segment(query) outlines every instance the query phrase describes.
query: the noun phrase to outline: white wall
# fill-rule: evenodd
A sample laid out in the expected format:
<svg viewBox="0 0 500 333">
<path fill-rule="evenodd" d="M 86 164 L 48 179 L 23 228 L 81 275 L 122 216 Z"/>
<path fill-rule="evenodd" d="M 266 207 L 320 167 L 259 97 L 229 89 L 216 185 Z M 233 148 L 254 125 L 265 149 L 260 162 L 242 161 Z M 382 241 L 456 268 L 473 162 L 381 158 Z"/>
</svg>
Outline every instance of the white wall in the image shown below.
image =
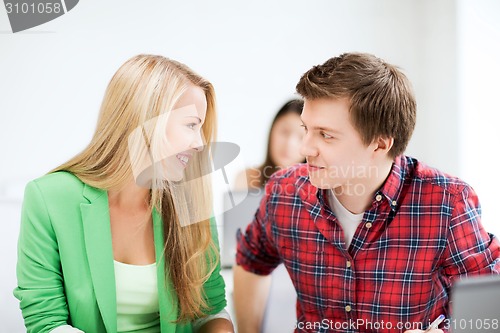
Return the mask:
<svg viewBox="0 0 500 333">
<path fill-rule="evenodd" d="M 500 236 L 500 224 L 496 215 L 496 207 L 499 199 L 498 192 L 500 187 L 498 147 L 500 143 L 500 132 L 498 128 L 498 122 L 500 111 L 499 95 L 500 91 L 500 2 L 493 0 L 478 0 L 472 1 L 460 0 L 458 13 L 459 25 L 459 52 L 460 74 L 458 101 L 463 118 L 460 124 L 460 162 L 463 172 L 463 178 L 472 184 L 481 199 L 483 211 L 483 222 L 487 229 Z"/>
<path fill-rule="evenodd" d="M 294 93 L 294 87 L 300 75 L 312 66 L 342 52 L 354 50 L 372 52 L 403 68 L 413 82 L 422 108 L 416 134 L 409 151 L 435 164 L 455 168 L 455 163 L 447 163 L 451 159 L 430 153 L 427 142 L 440 135 L 439 131 L 426 131 L 435 101 L 439 105 L 456 105 L 454 91 L 444 81 L 452 72 L 456 56 L 455 46 L 440 41 L 454 39 L 454 5 L 452 1 L 440 1 L 438 14 L 429 5 L 434 1 L 316 1 L 312 2 L 294 1 L 257 2 L 236 5 L 230 1 L 186 3 L 135 2 L 130 1 L 81 2 L 69 13 L 51 22 L 23 33 L 0 35 L 0 64 L 2 97 L 0 107 L 2 123 L 7 125 L 0 134 L 4 154 L 12 163 L 0 163 L 0 181 L 16 179 L 23 180 L 39 175 L 72 156 L 86 145 L 92 134 L 103 92 L 114 71 L 128 58 L 138 53 L 160 53 L 187 63 L 213 82 L 217 90 L 220 109 L 220 140 L 235 142 L 242 146 L 242 157 L 247 165 L 261 162 L 270 120 L 281 104 Z M 0 30 L 9 31 L 7 17 L 3 11 L 0 23 Z M 432 92 L 446 89 L 449 93 L 438 98 Z M 437 74 L 436 68 L 446 68 Z M 432 140 L 438 144 L 447 140 Z"/>
<path fill-rule="evenodd" d="M 21 314 L 19 307 L 19 302 L 14 298 L 12 293 L 16 285 L 15 271 L 16 253 L 17 237 L 19 226 L 21 204 L 13 200 L 0 200 L 0 214 L 2 229 L 0 236 L 0 248 L 2 269 L 0 269 L 0 332 L 5 333 L 9 332 L 16 333 L 25 331 Z"/>
<path fill-rule="evenodd" d="M 114 0 L 104 1 L 84 0 L 65 16 L 23 33 L 11 34 L 6 13 L 0 8 L 0 143 L 3 154 L 0 165 L 0 197 L 19 202 L 25 182 L 42 174 L 75 154 L 87 144 L 93 132 L 100 103 L 106 86 L 114 72 L 127 58 L 139 53 L 159 53 L 185 63 L 212 81 L 215 86 L 219 103 L 219 140 L 234 142 L 241 146 L 241 164 L 248 166 L 262 162 L 269 123 L 280 105 L 293 94 L 295 85 L 302 73 L 330 57 L 348 51 L 371 52 L 401 67 L 414 84 L 419 108 L 417 129 L 407 152 L 433 165 L 460 176 L 464 174 L 462 166 L 473 167 L 485 158 L 486 152 L 464 164 L 462 157 L 467 150 L 457 143 L 462 136 L 459 132 L 460 127 L 458 81 L 465 65 L 460 61 L 457 11 L 465 5 L 461 2 L 424 0 L 284 1 L 235 3 L 229 0 L 177 2 Z M 0 322 L 13 325 L 9 332 L 23 331 L 11 309 L 18 305 L 10 295 L 15 283 L 14 272 L 15 254 L 12 246 L 8 246 L 1 256 L 8 259 L 0 283 Z M 17 237 L 18 216 L 1 208 L 2 219 L 12 240 Z M 492 110 L 496 105 L 491 98 L 484 101 L 483 110 Z M 485 27 L 477 26 L 468 32 L 481 35 Z M 492 2 L 482 1 L 477 6 L 495 7 Z M 216 198 L 220 198 L 221 187 L 216 187 Z M 482 44 L 487 52 L 489 43 Z M 466 40 L 472 44 L 475 37 Z"/>
</svg>

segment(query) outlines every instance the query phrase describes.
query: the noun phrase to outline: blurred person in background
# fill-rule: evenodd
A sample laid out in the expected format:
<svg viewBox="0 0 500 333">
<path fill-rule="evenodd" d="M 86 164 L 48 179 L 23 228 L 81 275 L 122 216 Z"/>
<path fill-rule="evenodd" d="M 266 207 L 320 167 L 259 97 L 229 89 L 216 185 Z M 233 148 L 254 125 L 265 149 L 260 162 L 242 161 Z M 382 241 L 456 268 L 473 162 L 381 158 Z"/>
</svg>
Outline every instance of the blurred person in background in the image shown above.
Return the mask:
<svg viewBox="0 0 500 333">
<path fill-rule="evenodd" d="M 298 163 L 304 163 L 305 159 L 300 153 L 300 145 L 304 132 L 300 118 L 303 107 L 303 101 L 300 99 L 293 99 L 284 104 L 277 113 L 272 122 L 268 137 L 266 156 L 263 164 L 255 168 L 249 168 L 241 172 L 237 177 L 235 184 L 235 189 L 238 190 L 247 188 L 250 190 L 262 189 L 270 176 L 276 171 L 287 168 Z"/>
</svg>

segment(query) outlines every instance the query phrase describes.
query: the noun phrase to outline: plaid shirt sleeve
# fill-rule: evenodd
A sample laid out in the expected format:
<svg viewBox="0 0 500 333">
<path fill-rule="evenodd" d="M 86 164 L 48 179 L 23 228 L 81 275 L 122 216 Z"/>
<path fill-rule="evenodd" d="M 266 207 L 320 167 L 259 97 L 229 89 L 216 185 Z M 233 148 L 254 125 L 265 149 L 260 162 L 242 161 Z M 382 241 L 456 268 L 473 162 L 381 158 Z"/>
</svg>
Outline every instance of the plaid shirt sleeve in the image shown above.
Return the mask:
<svg viewBox="0 0 500 333">
<path fill-rule="evenodd" d="M 449 227 L 449 231 L 447 239 L 447 245 L 443 254 L 444 261 L 442 266 L 443 272 L 449 279 L 448 283 L 453 283 L 456 279 L 462 276 L 484 274 L 500 274 L 500 246 L 498 238 L 486 232 L 481 224 L 479 200 L 473 189 L 469 187 L 465 187 L 463 191 L 455 195 L 455 201 Z"/>
<path fill-rule="evenodd" d="M 271 197 L 272 185 L 272 181 L 269 181 L 266 187 L 266 193 L 261 202 L 252 222 L 248 225 L 244 234 L 239 229 L 237 235 L 237 244 L 236 263 L 247 271 L 260 275 L 268 275 L 281 263 L 281 259 L 279 255 L 276 247 L 272 240 L 271 233 L 271 223 L 268 212 L 269 207 L 268 203 Z"/>
</svg>

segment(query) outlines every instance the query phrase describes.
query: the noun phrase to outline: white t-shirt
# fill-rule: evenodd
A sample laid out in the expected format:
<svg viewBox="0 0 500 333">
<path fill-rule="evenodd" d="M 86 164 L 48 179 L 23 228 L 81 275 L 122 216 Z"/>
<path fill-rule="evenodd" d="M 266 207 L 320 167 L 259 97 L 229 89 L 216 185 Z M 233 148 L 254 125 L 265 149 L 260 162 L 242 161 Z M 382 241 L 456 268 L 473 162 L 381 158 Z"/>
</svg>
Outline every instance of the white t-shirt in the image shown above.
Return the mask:
<svg viewBox="0 0 500 333">
<path fill-rule="evenodd" d="M 156 263 L 148 265 L 132 265 L 119 262 L 115 260 L 114 264 L 116 291 L 117 317 L 117 332 L 131 332 L 158 333 L 161 331 L 160 324 Z"/>
<path fill-rule="evenodd" d="M 349 247 L 355 232 L 358 226 L 361 222 L 363 218 L 364 213 L 354 214 L 345 208 L 339 201 L 330 189 L 328 196 L 331 208 L 343 230 L 346 244 L 346 249 L 350 248 Z"/>
</svg>

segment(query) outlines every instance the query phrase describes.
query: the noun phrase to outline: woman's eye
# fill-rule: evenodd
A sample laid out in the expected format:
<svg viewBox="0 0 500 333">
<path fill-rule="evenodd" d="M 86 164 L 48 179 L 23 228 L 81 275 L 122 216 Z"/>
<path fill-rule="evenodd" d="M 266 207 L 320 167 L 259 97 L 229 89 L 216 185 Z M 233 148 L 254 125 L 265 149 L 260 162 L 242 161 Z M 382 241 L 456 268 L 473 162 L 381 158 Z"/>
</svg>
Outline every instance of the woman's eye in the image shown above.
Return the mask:
<svg viewBox="0 0 500 333">
<path fill-rule="evenodd" d="M 194 129 L 196 125 L 195 123 L 189 123 L 191 124 L 187 124 L 186 126 L 191 129 Z"/>
<path fill-rule="evenodd" d="M 307 134 L 307 127 L 304 125 L 300 125 L 303 129 L 304 127 L 304 129 Z"/>
</svg>

